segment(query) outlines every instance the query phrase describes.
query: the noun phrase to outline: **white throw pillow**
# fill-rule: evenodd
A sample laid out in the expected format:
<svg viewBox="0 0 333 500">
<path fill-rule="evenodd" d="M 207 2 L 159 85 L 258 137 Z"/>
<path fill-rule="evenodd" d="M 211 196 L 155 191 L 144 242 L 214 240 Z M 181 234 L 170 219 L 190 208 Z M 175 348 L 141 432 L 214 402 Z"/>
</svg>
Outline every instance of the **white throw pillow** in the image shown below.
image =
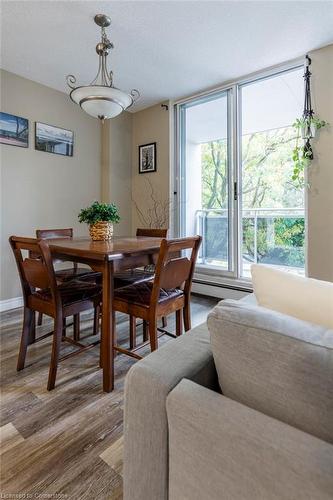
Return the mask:
<svg viewBox="0 0 333 500">
<path fill-rule="evenodd" d="M 333 329 L 333 283 L 299 276 L 264 265 L 253 264 L 251 267 L 252 280 L 254 292 L 259 305 L 294 317 L 312 323 Z"/>
</svg>

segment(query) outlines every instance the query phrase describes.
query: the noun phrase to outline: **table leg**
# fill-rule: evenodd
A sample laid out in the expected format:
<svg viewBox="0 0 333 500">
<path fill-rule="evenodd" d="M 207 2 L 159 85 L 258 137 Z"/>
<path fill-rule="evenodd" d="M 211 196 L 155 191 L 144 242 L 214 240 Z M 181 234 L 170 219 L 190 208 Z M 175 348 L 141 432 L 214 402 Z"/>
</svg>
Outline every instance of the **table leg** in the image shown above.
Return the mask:
<svg viewBox="0 0 333 500">
<path fill-rule="evenodd" d="M 106 392 L 111 392 L 114 388 L 114 360 L 113 353 L 112 322 L 112 311 L 113 289 L 113 262 L 106 262 L 103 267 L 103 284 L 102 307 L 102 322 L 101 345 L 102 364 L 103 372 L 103 390 Z"/>
</svg>

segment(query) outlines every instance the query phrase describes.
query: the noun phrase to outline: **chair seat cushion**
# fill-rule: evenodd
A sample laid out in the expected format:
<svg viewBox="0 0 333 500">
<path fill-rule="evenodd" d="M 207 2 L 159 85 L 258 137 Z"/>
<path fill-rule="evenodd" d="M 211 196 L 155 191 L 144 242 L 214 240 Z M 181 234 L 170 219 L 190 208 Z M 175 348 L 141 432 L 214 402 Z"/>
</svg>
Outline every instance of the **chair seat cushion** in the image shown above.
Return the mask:
<svg viewBox="0 0 333 500">
<path fill-rule="evenodd" d="M 153 282 L 149 281 L 131 285 L 115 290 L 114 295 L 114 299 L 123 301 L 128 303 L 135 304 L 146 307 L 149 307 L 153 285 Z M 159 298 L 157 303 L 161 303 L 165 301 L 179 297 L 183 295 L 183 291 L 179 289 L 173 289 L 169 290 L 161 289 Z"/>
<path fill-rule="evenodd" d="M 95 272 L 88 268 L 80 268 L 74 269 L 72 266 L 71 268 L 61 269 L 56 271 L 55 273 L 58 284 L 59 283 L 70 281 L 74 279 L 85 278 L 89 279 L 88 278 L 92 281 L 95 281 L 101 274 L 102 273 Z"/>
<path fill-rule="evenodd" d="M 60 293 L 63 305 L 68 305 L 77 302 L 87 300 L 93 300 L 97 299 L 100 294 L 102 289 L 100 285 L 97 285 L 93 283 L 86 283 L 78 281 L 73 281 L 65 283 L 58 286 L 58 290 Z M 45 301 L 51 301 L 52 297 L 50 289 L 37 290 L 33 295 L 35 297 Z"/>
<path fill-rule="evenodd" d="M 137 283 L 148 281 L 154 279 L 154 273 L 143 269 L 133 269 L 117 273 L 115 273 L 114 278 L 114 287 L 119 288 L 131 285 Z"/>
</svg>

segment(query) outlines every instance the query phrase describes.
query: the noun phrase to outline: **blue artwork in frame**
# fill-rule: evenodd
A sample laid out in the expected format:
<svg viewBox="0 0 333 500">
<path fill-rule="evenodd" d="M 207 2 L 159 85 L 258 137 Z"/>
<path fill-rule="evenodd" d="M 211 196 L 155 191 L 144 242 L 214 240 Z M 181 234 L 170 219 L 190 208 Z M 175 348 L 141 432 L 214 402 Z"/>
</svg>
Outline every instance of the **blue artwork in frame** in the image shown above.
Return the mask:
<svg viewBox="0 0 333 500">
<path fill-rule="evenodd" d="M 3 144 L 20 147 L 27 148 L 29 143 L 29 123 L 28 119 L 14 115 L 2 112 L 0 112 L 0 143 Z"/>
</svg>

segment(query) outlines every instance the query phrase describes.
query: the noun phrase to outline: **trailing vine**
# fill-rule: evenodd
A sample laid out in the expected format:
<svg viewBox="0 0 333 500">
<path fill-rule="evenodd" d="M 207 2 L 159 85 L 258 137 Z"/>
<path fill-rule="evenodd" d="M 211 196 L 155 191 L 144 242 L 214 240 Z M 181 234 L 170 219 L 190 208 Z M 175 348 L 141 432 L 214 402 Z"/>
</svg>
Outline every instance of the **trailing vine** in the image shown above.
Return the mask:
<svg viewBox="0 0 333 500">
<path fill-rule="evenodd" d="M 322 120 L 317 117 L 312 116 L 310 117 L 304 117 L 296 119 L 293 126 L 297 133 L 296 144 L 292 152 L 292 159 L 294 164 L 292 180 L 298 187 L 304 186 L 304 179 L 305 171 L 310 165 L 313 158 L 313 153 L 310 141 L 311 138 L 315 136 L 316 131 L 328 125 L 326 121 Z M 305 130 L 311 131 L 311 136 L 305 138 L 305 144 L 300 144 L 304 139 L 302 132 Z"/>
</svg>

